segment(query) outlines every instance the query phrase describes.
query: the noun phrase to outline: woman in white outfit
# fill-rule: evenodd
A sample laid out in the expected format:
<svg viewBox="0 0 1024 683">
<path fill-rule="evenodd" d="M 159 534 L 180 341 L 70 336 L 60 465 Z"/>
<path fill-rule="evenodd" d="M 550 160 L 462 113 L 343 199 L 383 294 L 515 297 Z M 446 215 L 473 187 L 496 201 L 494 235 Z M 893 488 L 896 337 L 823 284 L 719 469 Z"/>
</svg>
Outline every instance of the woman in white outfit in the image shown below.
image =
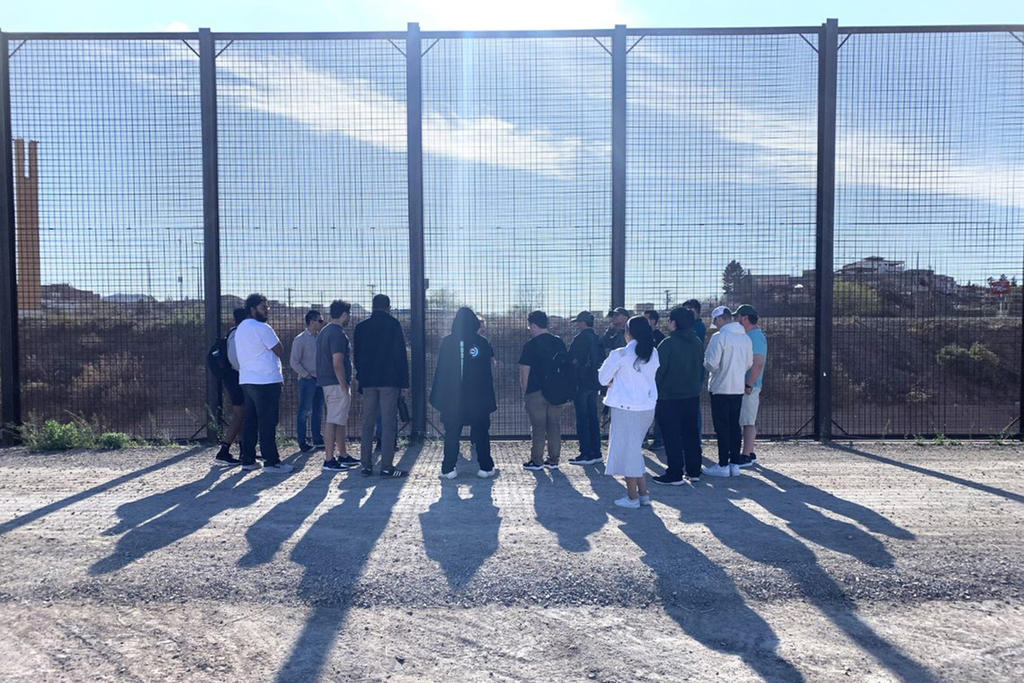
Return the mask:
<svg viewBox="0 0 1024 683">
<path fill-rule="evenodd" d="M 627 346 L 610 352 L 598 372 L 600 383 L 609 387 L 603 402 L 610 410 L 609 452 L 605 474 L 624 476 L 628 495 L 615 501 L 620 507 L 635 508 L 650 504 L 646 480 L 646 470 L 642 447 L 643 441 L 653 420 L 658 396 L 655 377 L 659 362 L 649 322 L 644 316 L 634 316 L 628 320 L 625 335 Z"/>
</svg>

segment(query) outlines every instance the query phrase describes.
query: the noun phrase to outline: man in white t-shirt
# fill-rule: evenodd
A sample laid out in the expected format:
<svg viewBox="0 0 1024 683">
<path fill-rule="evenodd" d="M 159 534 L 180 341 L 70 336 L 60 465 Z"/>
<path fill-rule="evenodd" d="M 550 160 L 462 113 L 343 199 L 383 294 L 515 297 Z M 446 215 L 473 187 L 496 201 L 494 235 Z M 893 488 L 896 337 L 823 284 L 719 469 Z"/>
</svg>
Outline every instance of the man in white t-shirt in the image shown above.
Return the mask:
<svg viewBox="0 0 1024 683">
<path fill-rule="evenodd" d="M 250 317 L 239 324 L 233 336 L 235 351 L 239 367 L 239 383 L 245 395 L 245 412 L 241 453 L 242 470 L 254 470 L 260 468 L 256 461 L 256 443 L 258 439 L 264 462 L 263 468 L 266 473 L 281 474 L 291 472 L 291 466 L 281 462 L 276 443 L 276 432 L 279 419 L 279 407 L 283 381 L 281 361 L 283 354 L 283 346 L 273 329 L 267 322 L 270 308 L 264 295 L 253 293 L 246 300 L 245 305 Z"/>
</svg>

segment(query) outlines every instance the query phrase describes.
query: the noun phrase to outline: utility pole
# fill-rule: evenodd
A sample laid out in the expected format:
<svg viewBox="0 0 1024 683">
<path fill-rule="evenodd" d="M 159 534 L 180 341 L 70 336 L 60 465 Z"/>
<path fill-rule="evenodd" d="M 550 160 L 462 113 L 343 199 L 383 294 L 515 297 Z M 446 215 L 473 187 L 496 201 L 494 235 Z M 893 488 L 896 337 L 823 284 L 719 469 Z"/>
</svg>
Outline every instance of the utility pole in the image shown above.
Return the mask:
<svg viewBox="0 0 1024 683">
<path fill-rule="evenodd" d="M 664 290 L 665 298 L 665 308 L 666 312 L 670 310 L 671 302 L 672 304 L 672 299 L 671 294 L 669 289 Z"/>
</svg>

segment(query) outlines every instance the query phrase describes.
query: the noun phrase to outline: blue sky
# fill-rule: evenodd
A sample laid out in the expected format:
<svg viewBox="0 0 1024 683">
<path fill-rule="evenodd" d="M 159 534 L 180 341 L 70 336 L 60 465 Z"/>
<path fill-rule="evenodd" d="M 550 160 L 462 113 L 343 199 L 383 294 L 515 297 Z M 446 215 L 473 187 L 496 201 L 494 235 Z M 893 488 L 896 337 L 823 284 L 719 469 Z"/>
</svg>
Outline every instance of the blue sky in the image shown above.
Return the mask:
<svg viewBox="0 0 1024 683">
<path fill-rule="evenodd" d="M 606 54 L 592 40 L 479 42 L 443 41 L 424 58 L 426 233 L 430 286 L 489 313 L 515 304 L 544 306 L 557 313 L 608 305 L 610 94 Z M 235 43 L 218 60 L 223 281 L 226 294 L 261 290 L 273 297 L 311 303 L 387 290 L 399 306 L 407 305 L 408 259 L 405 240 L 404 61 L 391 44 L 378 43 Z M 627 304 L 660 300 L 666 288 L 677 298 L 714 296 L 724 263 L 735 257 L 757 273 L 799 274 L 813 265 L 816 53 L 796 35 L 764 38 L 646 39 L 630 54 L 630 128 Z M 875 253 L 969 280 L 1003 272 L 1020 276 L 1024 206 L 1024 103 L 1024 67 L 1024 46 L 1005 33 L 976 36 L 853 36 L 840 54 L 836 265 Z M 44 282 L 67 282 L 103 293 L 150 291 L 161 298 L 201 295 L 201 199 L 196 58 L 183 44 L 170 41 L 153 44 L 72 46 L 30 42 L 12 60 L 14 134 L 40 140 L 43 161 L 42 202 Z M 755 3 L 516 2 L 504 17 L 466 2 L 312 3 L 300 9 L 278 3 L 177 3 L 169 10 L 137 4 L 23 4 L 3 13 L 5 31 L 132 30 L 397 30 L 419 19 L 424 29 L 607 27 L 619 21 L 635 26 L 800 25 L 837 15 L 844 24 L 1024 22 L 1007 3 L 797 3 L 771 9 Z"/>
<path fill-rule="evenodd" d="M 216 0 L 179 0 L 173 3 L 122 2 L 69 0 L 8 3 L 3 12 L 0 27 L 7 31 L 156 31 L 175 24 L 189 27 L 206 26 L 223 31 L 402 30 L 409 21 L 419 21 L 424 29 L 437 30 L 515 28 L 603 28 L 618 22 L 641 27 L 779 26 L 820 24 L 826 17 L 836 17 L 846 25 L 1024 23 L 1024 9 L 1016 0 L 978 0 L 971 2 L 944 0 L 874 0 L 765 2 L 758 0 L 711 2 L 704 0 L 560 0 L 522 0 L 512 3 L 492 3 L 469 0 L 314 1 L 291 3 L 263 0 L 234 1 Z"/>
</svg>

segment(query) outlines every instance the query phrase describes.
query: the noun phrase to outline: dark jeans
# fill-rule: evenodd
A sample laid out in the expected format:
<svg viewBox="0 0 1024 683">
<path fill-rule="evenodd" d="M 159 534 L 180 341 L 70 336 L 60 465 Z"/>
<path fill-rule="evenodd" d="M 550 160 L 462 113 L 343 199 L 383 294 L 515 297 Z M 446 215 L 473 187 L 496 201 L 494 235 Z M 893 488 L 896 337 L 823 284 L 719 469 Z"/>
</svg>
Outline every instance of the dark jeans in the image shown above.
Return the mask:
<svg viewBox="0 0 1024 683">
<path fill-rule="evenodd" d="M 442 468 L 443 474 L 451 471 L 455 468 L 459 453 L 462 427 L 468 424 L 470 428 L 470 440 L 476 451 L 478 463 L 481 470 L 489 471 L 493 469 L 494 463 L 490 453 L 490 438 L 489 434 L 490 416 L 488 415 L 471 422 L 461 420 L 457 417 L 453 418 L 442 414 L 442 421 L 444 428 L 444 444 Z"/>
<path fill-rule="evenodd" d="M 579 451 L 581 457 L 590 458 L 601 458 L 601 442 L 600 425 L 598 411 L 598 390 L 583 390 L 577 392 L 574 398 L 574 404 L 576 424 L 576 430 L 579 441 Z"/>
<path fill-rule="evenodd" d="M 313 443 L 321 446 L 324 442 L 321 430 L 321 422 L 324 411 L 324 397 L 322 388 L 317 386 L 317 378 L 299 378 L 298 383 L 299 400 L 296 418 L 296 437 L 301 448 L 309 443 L 306 438 L 306 423 L 309 418 Z"/>
<path fill-rule="evenodd" d="M 258 438 L 265 465 L 272 465 L 281 461 L 276 444 L 276 431 L 279 419 L 279 409 L 282 386 L 281 382 L 273 384 L 241 384 L 245 397 L 245 410 L 241 448 L 241 461 L 243 465 L 254 463 L 256 458 L 256 444 Z"/>
<path fill-rule="evenodd" d="M 685 399 L 659 399 L 656 408 L 656 420 L 664 440 L 667 464 L 666 477 L 678 478 L 685 474 L 690 477 L 698 477 L 701 473 L 701 461 L 699 411 L 700 400 L 699 396 Z"/>
<path fill-rule="evenodd" d="M 742 434 L 739 420 L 743 395 L 711 394 L 711 403 L 712 417 L 717 439 L 719 459 L 719 465 L 727 465 L 731 463 L 739 464 L 742 441 Z"/>
</svg>

